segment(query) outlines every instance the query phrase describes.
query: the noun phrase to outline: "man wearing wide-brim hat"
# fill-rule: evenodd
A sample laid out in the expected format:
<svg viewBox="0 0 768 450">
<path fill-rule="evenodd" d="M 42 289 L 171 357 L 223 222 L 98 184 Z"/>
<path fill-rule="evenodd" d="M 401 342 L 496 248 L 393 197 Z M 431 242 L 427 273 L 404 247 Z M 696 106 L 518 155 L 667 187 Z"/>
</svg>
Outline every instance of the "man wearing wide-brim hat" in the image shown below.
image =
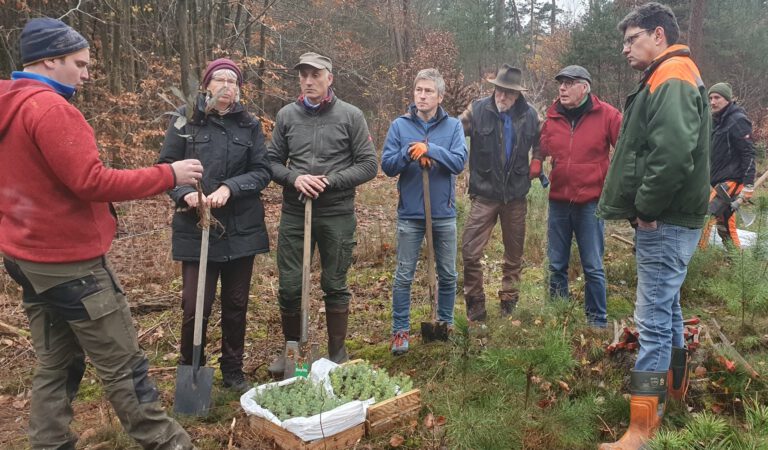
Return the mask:
<svg viewBox="0 0 768 450">
<path fill-rule="evenodd" d="M 460 117 L 466 134 L 471 137 L 469 163 L 471 209 L 464 228 L 462 250 L 464 269 L 464 291 L 468 318 L 473 321 L 484 321 L 487 317 L 483 281 L 482 256 L 496 222 L 500 220 L 504 247 L 502 284 L 499 296 L 502 317 L 509 315 L 517 304 L 525 235 L 526 199 L 531 179 L 538 177 L 541 170 L 541 158 L 539 154 L 539 120 L 535 109 L 527 103 L 523 93 L 527 91 L 522 82 L 522 71 L 505 63 L 494 78 L 486 80 L 494 85 L 493 95 L 473 101 Z M 535 159 L 529 163 L 530 155 Z"/>
</svg>

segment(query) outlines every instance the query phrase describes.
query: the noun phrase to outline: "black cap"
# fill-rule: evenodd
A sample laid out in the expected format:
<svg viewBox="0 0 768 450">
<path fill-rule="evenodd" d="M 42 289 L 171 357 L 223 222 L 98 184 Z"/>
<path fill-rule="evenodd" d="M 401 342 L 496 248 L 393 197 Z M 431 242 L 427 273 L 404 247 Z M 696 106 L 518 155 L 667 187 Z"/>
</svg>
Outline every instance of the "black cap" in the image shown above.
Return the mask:
<svg viewBox="0 0 768 450">
<path fill-rule="evenodd" d="M 22 64 L 24 66 L 43 60 L 67 55 L 89 47 L 88 43 L 83 36 L 60 20 L 47 17 L 31 19 L 22 30 L 20 41 Z"/>
<path fill-rule="evenodd" d="M 564 68 L 555 76 L 555 80 L 560 81 L 561 78 L 580 79 L 585 80 L 591 84 L 591 77 L 588 71 L 584 68 L 580 66 L 576 65 L 571 65 Z"/>
</svg>

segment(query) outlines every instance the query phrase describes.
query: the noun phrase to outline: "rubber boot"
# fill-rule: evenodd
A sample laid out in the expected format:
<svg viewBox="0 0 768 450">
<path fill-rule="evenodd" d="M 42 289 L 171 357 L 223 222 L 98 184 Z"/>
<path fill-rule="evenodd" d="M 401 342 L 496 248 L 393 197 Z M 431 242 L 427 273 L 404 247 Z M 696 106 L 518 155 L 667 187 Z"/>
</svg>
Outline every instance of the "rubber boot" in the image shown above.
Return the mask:
<svg viewBox="0 0 768 450">
<path fill-rule="evenodd" d="M 299 312 L 285 313 L 281 311 L 281 318 L 283 333 L 286 342 L 289 341 L 299 341 L 301 332 L 301 315 Z M 284 345 L 281 353 L 270 365 L 268 369 L 271 376 L 276 379 L 281 379 L 285 370 L 285 359 L 286 355 L 285 350 L 285 345 Z"/>
<path fill-rule="evenodd" d="M 328 339 L 328 351 L 329 359 L 336 363 L 342 363 L 348 360 L 348 357 L 345 346 L 345 340 L 347 332 L 349 309 L 348 305 L 326 305 L 326 316 Z"/>
<path fill-rule="evenodd" d="M 689 356 L 686 348 L 672 347 L 671 359 L 667 382 L 668 384 L 668 395 L 669 399 L 674 401 L 683 402 L 689 385 L 689 377 L 688 366 Z"/>
<path fill-rule="evenodd" d="M 630 424 L 625 434 L 617 442 L 600 444 L 599 450 L 640 450 L 646 442 L 651 439 L 660 425 L 664 410 L 664 406 L 667 390 L 667 372 L 648 372 L 632 371 L 631 378 Z"/>
<path fill-rule="evenodd" d="M 485 305 L 485 301 L 486 299 L 484 294 L 478 296 L 469 296 L 465 297 L 465 300 L 468 320 L 482 322 L 486 321 L 487 317 L 487 313 Z"/>
<path fill-rule="evenodd" d="M 514 310 L 516 306 L 518 301 L 518 297 L 516 293 L 514 293 L 499 291 L 500 307 L 501 317 L 506 317 L 510 315 Z"/>
</svg>

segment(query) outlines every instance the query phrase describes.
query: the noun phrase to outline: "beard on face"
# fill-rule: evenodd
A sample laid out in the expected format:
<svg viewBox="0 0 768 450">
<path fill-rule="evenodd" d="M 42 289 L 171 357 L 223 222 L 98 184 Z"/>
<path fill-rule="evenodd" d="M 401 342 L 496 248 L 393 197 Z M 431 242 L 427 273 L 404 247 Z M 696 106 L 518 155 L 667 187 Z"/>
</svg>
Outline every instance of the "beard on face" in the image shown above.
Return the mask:
<svg viewBox="0 0 768 450">
<path fill-rule="evenodd" d="M 496 104 L 498 112 L 504 112 L 508 111 L 511 107 L 511 105 L 509 106 L 502 104 L 497 102 Z"/>
</svg>

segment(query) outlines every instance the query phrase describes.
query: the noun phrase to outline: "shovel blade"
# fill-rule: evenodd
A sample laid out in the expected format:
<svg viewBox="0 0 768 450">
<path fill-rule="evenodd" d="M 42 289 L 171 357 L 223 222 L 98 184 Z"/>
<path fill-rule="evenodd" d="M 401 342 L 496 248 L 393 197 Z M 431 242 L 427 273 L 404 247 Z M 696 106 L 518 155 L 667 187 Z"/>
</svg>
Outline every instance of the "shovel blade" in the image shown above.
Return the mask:
<svg viewBox="0 0 768 450">
<path fill-rule="evenodd" d="M 176 385 L 174 403 L 174 412 L 178 414 L 192 415 L 202 417 L 207 416 L 210 409 L 211 395 L 214 373 L 214 369 L 209 367 L 199 367 L 196 369 L 190 365 L 179 365 L 177 369 Z"/>
<path fill-rule="evenodd" d="M 448 329 L 448 324 L 445 322 L 421 322 L 421 334 L 423 342 L 442 341 L 447 341 L 449 336 Z"/>
</svg>

